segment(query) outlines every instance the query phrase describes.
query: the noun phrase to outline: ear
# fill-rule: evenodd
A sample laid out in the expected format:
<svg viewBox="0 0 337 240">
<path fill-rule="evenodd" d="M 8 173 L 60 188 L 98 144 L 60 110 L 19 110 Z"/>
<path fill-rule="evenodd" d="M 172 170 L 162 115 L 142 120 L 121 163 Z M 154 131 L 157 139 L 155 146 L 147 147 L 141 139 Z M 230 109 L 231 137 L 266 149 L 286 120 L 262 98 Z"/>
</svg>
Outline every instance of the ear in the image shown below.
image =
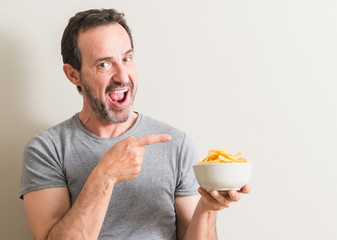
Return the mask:
<svg viewBox="0 0 337 240">
<path fill-rule="evenodd" d="M 69 80 L 72 83 L 77 86 L 81 86 L 80 74 L 79 73 L 72 65 L 68 64 L 64 64 L 63 66 L 63 70 L 66 76 Z"/>
</svg>

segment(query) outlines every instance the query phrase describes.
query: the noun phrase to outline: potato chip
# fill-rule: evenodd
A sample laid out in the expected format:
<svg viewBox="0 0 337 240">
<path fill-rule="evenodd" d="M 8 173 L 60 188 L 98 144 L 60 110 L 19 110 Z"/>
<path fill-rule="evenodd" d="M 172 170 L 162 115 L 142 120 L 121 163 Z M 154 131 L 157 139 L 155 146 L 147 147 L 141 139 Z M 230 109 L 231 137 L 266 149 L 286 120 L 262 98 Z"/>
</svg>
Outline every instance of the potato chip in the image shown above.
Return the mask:
<svg viewBox="0 0 337 240">
<path fill-rule="evenodd" d="M 241 157 L 242 152 L 241 151 L 236 154 L 227 153 L 228 147 L 226 147 L 222 149 L 215 149 L 209 150 L 207 157 L 200 162 L 199 163 L 199 164 L 212 163 L 243 163 L 248 161 L 246 159 Z"/>
</svg>

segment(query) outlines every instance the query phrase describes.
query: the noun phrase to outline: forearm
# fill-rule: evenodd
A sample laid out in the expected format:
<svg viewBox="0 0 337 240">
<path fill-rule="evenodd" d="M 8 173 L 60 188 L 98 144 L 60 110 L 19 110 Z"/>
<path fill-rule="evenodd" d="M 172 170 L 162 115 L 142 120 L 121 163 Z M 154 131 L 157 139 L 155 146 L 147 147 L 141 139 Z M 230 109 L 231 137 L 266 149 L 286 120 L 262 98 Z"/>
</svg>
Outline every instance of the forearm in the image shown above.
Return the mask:
<svg viewBox="0 0 337 240">
<path fill-rule="evenodd" d="M 184 235 L 183 239 L 186 240 L 200 240 L 204 239 L 211 240 L 216 240 L 217 238 L 216 225 L 216 219 L 217 215 L 216 211 L 212 211 L 206 210 L 203 208 L 202 203 L 202 198 L 198 203 L 193 215 L 192 219 Z"/>
<path fill-rule="evenodd" d="M 68 239 L 97 239 L 99 233 L 103 223 L 109 203 L 113 189 L 114 183 L 103 175 L 98 171 L 94 169 L 94 171 L 89 176 L 78 197 L 71 208 L 66 214 L 51 230 L 48 235 L 48 240 L 52 240 L 57 239 L 57 240 Z"/>
</svg>

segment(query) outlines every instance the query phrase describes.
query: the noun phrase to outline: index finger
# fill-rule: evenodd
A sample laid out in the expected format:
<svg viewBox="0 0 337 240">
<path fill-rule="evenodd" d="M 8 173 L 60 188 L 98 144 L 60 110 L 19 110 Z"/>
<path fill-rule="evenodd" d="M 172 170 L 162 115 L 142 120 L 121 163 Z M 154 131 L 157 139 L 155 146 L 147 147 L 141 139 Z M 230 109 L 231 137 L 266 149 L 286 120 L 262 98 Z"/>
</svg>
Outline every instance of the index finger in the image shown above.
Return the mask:
<svg viewBox="0 0 337 240">
<path fill-rule="evenodd" d="M 137 146 L 142 147 L 146 145 L 150 145 L 152 144 L 164 142 L 168 142 L 172 139 L 170 135 L 166 134 L 159 134 L 157 135 L 151 135 L 140 137 L 135 138 L 136 144 Z"/>
</svg>

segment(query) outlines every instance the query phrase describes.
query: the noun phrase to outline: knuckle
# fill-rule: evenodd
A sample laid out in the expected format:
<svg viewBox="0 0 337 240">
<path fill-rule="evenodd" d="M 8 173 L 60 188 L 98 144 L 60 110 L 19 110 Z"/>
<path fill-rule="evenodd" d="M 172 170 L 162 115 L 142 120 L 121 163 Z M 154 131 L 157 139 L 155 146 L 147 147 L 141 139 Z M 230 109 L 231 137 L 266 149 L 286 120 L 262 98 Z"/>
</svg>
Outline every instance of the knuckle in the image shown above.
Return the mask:
<svg viewBox="0 0 337 240">
<path fill-rule="evenodd" d="M 137 152 L 133 151 L 129 151 L 129 154 L 130 158 L 135 159 L 137 158 Z"/>
<path fill-rule="evenodd" d="M 141 165 L 142 163 L 142 159 L 138 157 L 135 157 L 133 161 L 134 166 L 136 167 Z"/>
<path fill-rule="evenodd" d="M 136 166 L 134 172 L 134 173 L 138 175 L 141 171 L 141 166 Z"/>
<path fill-rule="evenodd" d="M 128 146 L 132 145 L 134 141 L 134 137 L 133 136 L 129 136 L 131 137 L 128 137 L 121 141 L 124 141 Z"/>
<path fill-rule="evenodd" d="M 131 174 L 129 178 L 129 180 L 134 179 L 136 178 L 138 174 L 134 173 L 135 174 Z"/>
<path fill-rule="evenodd" d="M 240 195 L 238 194 L 233 194 L 235 195 L 230 195 L 229 200 L 234 202 L 238 202 L 240 199 Z"/>
</svg>

